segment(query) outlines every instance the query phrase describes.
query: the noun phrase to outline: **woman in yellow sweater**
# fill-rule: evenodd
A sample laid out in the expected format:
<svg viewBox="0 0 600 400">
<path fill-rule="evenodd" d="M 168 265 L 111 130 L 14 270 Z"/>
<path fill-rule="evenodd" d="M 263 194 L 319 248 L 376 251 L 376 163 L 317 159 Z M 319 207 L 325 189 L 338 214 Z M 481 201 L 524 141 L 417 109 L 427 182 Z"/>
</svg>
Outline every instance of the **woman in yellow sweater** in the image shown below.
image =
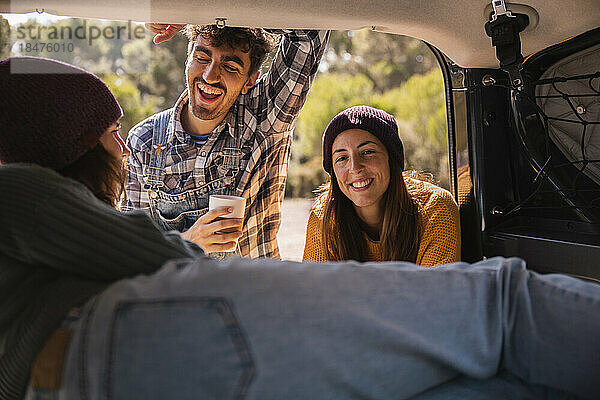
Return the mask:
<svg viewBox="0 0 600 400">
<path fill-rule="evenodd" d="M 389 261 L 394 260 L 409 261 L 424 266 L 430 266 L 460 261 L 460 235 L 458 207 L 449 192 L 422 179 L 415 172 L 404 172 L 404 157 L 403 146 L 398 134 L 398 128 L 393 116 L 381 110 L 366 106 L 355 106 L 341 112 L 330 122 L 323 136 L 323 166 L 331 178 L 313 205 L 309 218 L 303 260 L 322 261 L 354 260 L 361 261 Z"/>
</svg>

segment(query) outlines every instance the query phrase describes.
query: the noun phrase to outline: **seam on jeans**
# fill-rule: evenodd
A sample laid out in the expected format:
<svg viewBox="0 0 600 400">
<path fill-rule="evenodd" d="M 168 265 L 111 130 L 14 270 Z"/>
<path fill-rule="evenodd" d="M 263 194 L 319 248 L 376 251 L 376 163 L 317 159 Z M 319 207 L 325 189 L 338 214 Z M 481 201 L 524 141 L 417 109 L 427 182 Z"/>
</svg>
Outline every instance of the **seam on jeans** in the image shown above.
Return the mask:
<svg viewBox="0 0 600 400">
<path fill-rule="evenodd" d="M 117 322 L 125 304 L 134 303 L 132 302 L 118 302 L 115 306 L 109 326 L 108 336 L 109 335 L 108 341 L 108 345 L 106 348 L 106 355 L 104 377 L 104 386 L 102 391 L 105 399 L 109 399 L 111 396 L 110 392 L 112 379 L 112 367 L 114 359 L 113 349 L 115 340 Z"/>
<path fill-rule="evenodd" d="M 92 317 L 98 304 L 98 296 L 93 301 L 88 312 L 86 313 L 81 323 L 78 358 L 78 368 L 77 368 L 79 375 L 79 388 L 80 398 L 84 400 L 88 398 L 88 388 L 89 386 L 87 376 L 87 344 Z"/>
<path fill-rule="evenodd" d="M 219 309 L 226 323 L 226 327 L 230 332 L 230 337 L 240 357 L 243 370 L 241 371 L 246 371 L 246 374 L 242 373 L 240 376 L 238 386 L 238 390 L 234 398 L 239 399 L 245 398 L 256 371 L 249 343 L 234 312 L 232 304 L 226 299 L 222 297 L 222 301 L 219 305 Z"/>
<path fill-rule="evenodd" d="M 183 304 L 196 305 L 204 305 L 205 308 L 213 308 L 221 317 L 223 321 L 234 348 L 240 360 L 241 371 L 237 386 L 233 399 L 244 399 L 255 374 L 256 369 L 248 341 L 246 339 L 243 331 L 230 303 L 226 298 L 201 296 L 202 297 L 188 297 L 161 299 L 155 299 L 143 301 L 125 301 L 117 303 L 114 310 L 110 324 L 110 329 L 105 366 L 104 383 L 104 399 L 109 400 L 112 396 L 112 371 L 115 357 L 114 348 L 116 340 L 117 328 L 118 322 L 123 311 L 131 307 L 163 305 L 172 304 L 185 305 Z"/>
</svg>

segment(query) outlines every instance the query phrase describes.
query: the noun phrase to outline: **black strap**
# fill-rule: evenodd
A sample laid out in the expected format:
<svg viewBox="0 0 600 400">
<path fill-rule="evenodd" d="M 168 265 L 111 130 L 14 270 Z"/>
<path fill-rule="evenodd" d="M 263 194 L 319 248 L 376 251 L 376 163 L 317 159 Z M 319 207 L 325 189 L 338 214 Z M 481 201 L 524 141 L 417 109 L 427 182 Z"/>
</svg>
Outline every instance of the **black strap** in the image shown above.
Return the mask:
<svg viewBox="0 0 600 400">
<path fill-rule="evenodd" d="M 494 14 L 491 21 L 488 21 L 485 25 L 486 34 L 492 38 L 492 44 L 496 49 L 496 56 L 500 63 L 500 67 L 508 73 L 511 83 L 514 88 L 520 89 L 523 83 L 523 79 L 521 75 L 522 64 L 524 59 L 521 53 L 521 47 L 520 34 L 529 24 L 529 17 L 525 14 L 513 14 L 507 12 L 504 14 Z"/>
<path fill-rule="evenodd" d="M 156 190 L 164 185 L 163 181 L 166 156 L 165 148 L 171 137 L 169 127 L 170 120 L 174 114 L 174 108 L 162 111 L 154 116 L 153 127 L 152 147 L 150 155 L 150 161 L 145 170 L 145 189 L 149 189 Z"/>
</svg>

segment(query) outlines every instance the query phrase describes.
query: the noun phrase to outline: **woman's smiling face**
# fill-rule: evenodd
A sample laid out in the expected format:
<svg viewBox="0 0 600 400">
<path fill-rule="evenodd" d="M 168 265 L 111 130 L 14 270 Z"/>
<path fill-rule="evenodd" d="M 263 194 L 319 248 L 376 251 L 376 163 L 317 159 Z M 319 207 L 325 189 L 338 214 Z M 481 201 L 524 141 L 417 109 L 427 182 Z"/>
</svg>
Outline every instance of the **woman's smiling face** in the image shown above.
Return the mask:
<svg viewBox="0 0 600 400">
<path fill-rule="evenodd" d="M 339 134 L 334 141 L 332 147 L 332 155 L 333 171 L 338 184 L 341 190 L 352 202 L 359 215 L 363 211 L 374 208 L 381 212 L 383 196 L 387 189 L 390 181 L 389 155 L 387 150 L 380 140 L 367 131 L 360 129 L 350 129 Z"/>
</svg>

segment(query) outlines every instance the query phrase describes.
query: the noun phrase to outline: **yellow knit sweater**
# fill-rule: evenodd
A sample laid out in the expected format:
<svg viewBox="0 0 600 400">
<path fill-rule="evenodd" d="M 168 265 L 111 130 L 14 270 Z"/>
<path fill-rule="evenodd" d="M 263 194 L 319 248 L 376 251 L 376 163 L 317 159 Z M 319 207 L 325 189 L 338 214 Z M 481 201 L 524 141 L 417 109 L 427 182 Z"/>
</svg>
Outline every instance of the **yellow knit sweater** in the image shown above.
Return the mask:
<svg viewBox="0 0 600 400">
<path fill-rule="evenodd" d="M 451 194 L 447 191 L 433 184 L 405 175 L 404 179 L 409 193 L 416 199 L 419 206 L 419 220 L 423 228 L 416 264 L 423 266 L 431 266 L 460 261 L 460 228 L 458 208 Z M 303 261 L 327 262 L 325 249 L 321 235 L 323 212 L 323 204 L 317 199 L 312 208 L 308 221 Z M 363 234 L 368 246 L 368 261 L 382 261 L 381 250 L 381 243 L 370 240 L 365 233 Z"/>
</svg>

